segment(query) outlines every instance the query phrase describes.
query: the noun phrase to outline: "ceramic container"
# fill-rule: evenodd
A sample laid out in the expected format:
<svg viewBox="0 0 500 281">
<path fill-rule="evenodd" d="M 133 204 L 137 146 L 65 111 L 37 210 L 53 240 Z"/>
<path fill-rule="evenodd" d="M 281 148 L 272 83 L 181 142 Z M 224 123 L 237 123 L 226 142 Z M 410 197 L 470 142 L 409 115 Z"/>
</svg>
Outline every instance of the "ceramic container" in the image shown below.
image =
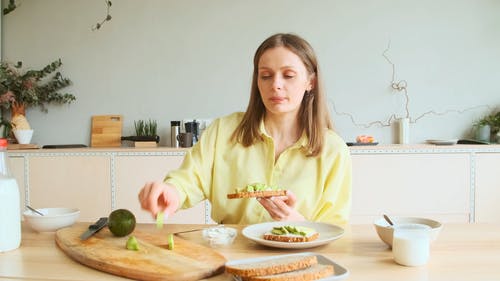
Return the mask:
<svg viewBox="0 0 500 281">
<path fill-rule="evenodd" d="M 442 228 L 442 224 L 438 221 L 426 218 L 412 217 L 391 217 L 391 219 L 395 225 L 402 224 L 422 224 L 431 227 L 430 234 L 430 242 L 436 240 Z M 393 242 L 393 235 L 394 227 L 390 226 L 388 222 L 384 218 L 380 218 L 374 222 L 375 229 L 380 239 L 386 244 L 391 247 Z"/>
<path fill-rule="evenodd" d="M 14 135 L 16 138 L 19 144 L 29 144 L 31 141 L 33 134 L 34 131 L 31 129 L 29 130 L 13 130 Z"/>
<path fill-rule="evenodd" d="M 78 218 L 80 213 L 79 209 L 73 208 L 42 208 L 36 209 L 44 215 L 44 217 L 30 210 L 25 211 L 23 214 L 25 219 L 30 227 L 36 231 L 41 232 L 50 232 L 55 231 L 61 228 L 70 226 L 74 224 Z"/>
</svg>

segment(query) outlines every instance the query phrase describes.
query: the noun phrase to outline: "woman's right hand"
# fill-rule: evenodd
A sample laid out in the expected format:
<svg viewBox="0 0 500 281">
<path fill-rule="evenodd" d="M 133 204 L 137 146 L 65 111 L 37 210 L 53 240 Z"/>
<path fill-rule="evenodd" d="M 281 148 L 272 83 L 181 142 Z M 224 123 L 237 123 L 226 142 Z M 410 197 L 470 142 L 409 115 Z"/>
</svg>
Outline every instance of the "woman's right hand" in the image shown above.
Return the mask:
<svg viewBox="0 0 500 281">
<path fill-rule="evenodd" d="M 157 213 L 161 211 L 165 212 L 165 217 L 169 217 L 175 213 L 179 207 L 179 196 L 178 192 L 173 185 L 165 183 L 161 181 L 157 181 L 155 182 L 150 182 L 146 183 L 139 193 L 138 197 L 142 208 L 143 209 L 148 211 L 152 214 L 153 218 L 156 218 Z"/>
</svg>

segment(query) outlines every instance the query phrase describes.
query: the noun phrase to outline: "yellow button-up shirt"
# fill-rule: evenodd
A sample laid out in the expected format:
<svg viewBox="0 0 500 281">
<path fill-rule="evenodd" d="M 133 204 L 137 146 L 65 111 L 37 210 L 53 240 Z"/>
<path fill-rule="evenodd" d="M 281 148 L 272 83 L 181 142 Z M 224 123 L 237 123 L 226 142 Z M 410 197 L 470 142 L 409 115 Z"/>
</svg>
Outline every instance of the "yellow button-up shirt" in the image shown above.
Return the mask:
<svg viewBox="0 0 500 281">
<path fill-rule="evenodd" d="M 243 113 L 234 113 L 215 120 L 204 132 L 199 141 L 187 152 L 180 168 L 171 172 L 166 176 L 165 181 L 174 185 L 179 192 L 182 208 L 189 208 L 207 198 L 212 205 L 211 213 L 212 219 L 218 223 L 233 224 L 251 224 L 273 220 L 268 213 L 255 198 L 245 199 L 227 199 L 227 194 L 234 193 L 236 188 L 240 188 L 252 183 L 262 183 L 290 190 L 297 196 L 296 208 L 307 220 L 340 224 L 346 223 L 349 215 L 351 203 L 351 160 L 349 151 L 344 141 L 332 130 L 326 131 L 324 146 L 320 154 L 315 157 L 306 157 L 303 147 L 308 142 L 305 134 L 293 145 L 282 152 L 275 162 L 275 149 L 273 139 L 266 133 L 263 122 L 259 128 L 265 140 L 246 148 L 240 144 L 230 140 L 231 136 L 243 117 Z"/>
</svg>

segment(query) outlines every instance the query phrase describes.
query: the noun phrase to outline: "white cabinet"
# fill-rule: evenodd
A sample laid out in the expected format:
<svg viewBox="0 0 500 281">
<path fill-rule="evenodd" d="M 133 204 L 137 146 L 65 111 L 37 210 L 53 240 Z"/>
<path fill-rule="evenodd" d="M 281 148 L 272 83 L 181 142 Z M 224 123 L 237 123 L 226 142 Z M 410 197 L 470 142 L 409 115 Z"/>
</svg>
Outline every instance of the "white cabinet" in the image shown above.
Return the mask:
<svg viewBox="0 0 500 281">
<path fill-rule="evenodd" d="M 415 216 L 432 218 L 445 222 L 468 222 L 470 211 L 470 155 L 465 153 L 396 153 L 390 154 L 378 153 L 352 154 L 353 166 L 353 185 L 351 223 L 370 223 L 379 218 L 384 214 L 392 216 Z"/>
<path fill-rule="evenodd" d="M 351 147 L 353 163 L 353 187 L 351 223 L 371 223 L 385 213 L 392 216 L 419 216 L 432 218 L 445 222 L 500 222 L 500 205 L 497 201 L 500 196 L 500 145 L 476 146 L 457 145 L 444 147 L 428 145 L 417 145 L 393 146 Z M 139 222 L 155 222 L 150 214 L 140 209 L 137 196 L 140 189 L 147 180 L 161 180 L 167 172 L 180 166 L 186 149 L 158 148 L 125 148 L 107 149 L 85 148 L 66 150 L 39 150 L 9 151 L 11 166 L 20 186 L 22 200 L 36 207 L 59 206 L 74 206 L 81 209 L 80 221 L 93 221 L 117 208 L 127 208 L 134 212 Z M 213 223 L 209 216 L 209 203 L 203 202 L 193 208 L 180 211 L 166 222 L 174 223 Z"/>
<path fill-rule="evenodd" d="M 496 153 L 477 153 L 475 164 L 476 175 L 475 182 L 476 182 L 475 191 L 475 222 L 484 223 L 500 223 L 500 154 Z"/>
<path fill-rule="evenodd" d="M 183 155 L 163 156 L 165 155 L 149 156 L 140 155 L 138 156 L 119 156 L 115 157 L 115 183 L 116 189 L 115 193 L 116 203 L 116 208 L 126 208 L 132 211 L 136 215 L 136 219 L 141 222 L 155 222 L 150 213 L 141 209 L 138 199 L 138 194 L 140 189 L 147 181 L 162 180 L 169 171 L 178 167 L 181 163 L 183 159 Z M 200 224 L 205 223 L 206 219 L 205 208 L 205 201 L 192 208 L 178 211 L 175 215 L 167 220 L 168 223 L 195 223 Z"/>
<path fill-rule="evenodd" d="M 26 193 L 24 175 L 25 170 L 24 167 L 24 157 L 9 157 L 9 162 L 11 170 L 12 175 L 15 177 L 19 187 L 20 197 L 20 209 L 21 213 L 23 213 L 25 209 L 25 195 Z"/>
<path fill-rule="evenodd" d="M 123 208 L 131 210 L 136 216 L 137 221 L 143 223 L 155 222 L 150 214 L 145 211 L 141 210 L 138 200 L 138 193 L 140 189 L 147 181 L 163 179 L 167 172 L 178 167 L 181 163 L 184 154 L 183 150 L 177 150 L 147 149 L 143 151 L 136 149 L 119 149 L 113 150 L 95 149 L 91 149 L 9 151 L 11 166 L 20 188 L 21 198 L 21 210 L 27 203 L 36 208 L 51 207 L 75 207 L 81 210 L 79 221 L 96 221 L 99 217 L 106 216 L 114 209 Z M 169 223 L 179 223 L 194 224 L 210 222 L 207 213 L 207 202 L 203 202 L 188 210 L 181 210 L 166 221 Z"/>
<path fill-rule="evenodd" d="M 107 216 L 111 211 L 111 206 L 112 200 L 110 187 L 111 181 L 110 168 L 110 158 L 105 155 L 82 155 L 44 156 L 29 157 L 29 179 L 28 183 L 29 191 L 28 193 L 30 205 L 37 208 L 48 207 L 74 207 L 80 209 L 80 221 L 94 221 L 103 216 Z"/>
</svg>

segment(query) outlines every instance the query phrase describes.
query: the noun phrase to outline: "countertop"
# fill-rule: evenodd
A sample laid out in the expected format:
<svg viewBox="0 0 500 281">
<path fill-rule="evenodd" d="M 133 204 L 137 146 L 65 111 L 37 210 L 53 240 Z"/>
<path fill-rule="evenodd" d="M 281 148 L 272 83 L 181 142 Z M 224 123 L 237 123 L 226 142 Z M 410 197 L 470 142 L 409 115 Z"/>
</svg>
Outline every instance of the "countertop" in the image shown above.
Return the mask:
<svg viewBox="0 0 500 281">
<path fill-rule="evenodd" d="M 430 262 L 426 265 L 419 267 L 408 267 L 397 265 L 393 260 L 391 250 L 379 240 L 372 224 L 344 226 L 346 233 L 339 239 L 327 245 L 310 249 L 294 250 L 269 248 L 256 244 L 241 235 L 242 226 L 231 226 L 238 229 L 238 235 L 233 245 L 229 247 L 216 249 L 229 260 L 302 252 L 315 252 L 328 257 L 349 270 L 351 274 L 344 280 L 437 280 L 441 281 L 478 280 L 500 280 L 499 266 L 500 250 L 500 224 L 445 224 L 437 240 L 431 246 Z M 74 261 L 64 254 L 55 244 L 54 233 L 36 233 L 23 224 L 22 243 L 19 249 L 0 254 L 0 280 L 129 280 L 89 268 Z M 200 232 L 180 234 L 182 238 L 202 244 Z M 175 231 L 204 227 L 210 225 L 174 225 L 165 225 Z M 155 224 L 141 224 L 136 227 L 141 229 L 155 231 Z M 232 280 L 230 276 L 223 274 L 208 280 Z"/>
</svg>

